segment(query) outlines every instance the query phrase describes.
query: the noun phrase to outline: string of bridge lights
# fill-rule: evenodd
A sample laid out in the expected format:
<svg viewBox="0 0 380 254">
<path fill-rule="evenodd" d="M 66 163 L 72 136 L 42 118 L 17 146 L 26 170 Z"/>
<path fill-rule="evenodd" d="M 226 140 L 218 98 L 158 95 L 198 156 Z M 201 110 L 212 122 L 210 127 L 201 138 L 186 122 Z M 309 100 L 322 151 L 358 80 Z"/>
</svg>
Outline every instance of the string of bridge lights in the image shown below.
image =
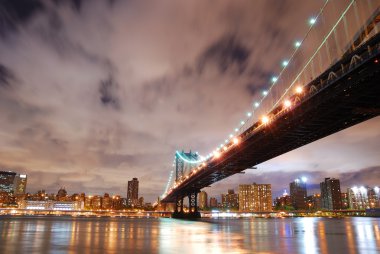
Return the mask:
<svg viewBox="0 0 380 254">
<path fill-rule="evenodd" d="M 227 151 L 232 147 L 238 145 L 240 141 L 239 135 L 236 135 L 247 122 L 253 117 L 255 112 L 261 105 L 263 101 L 268 95 L 271 90 L 276 84 L 277 82 L 289 65 L 289 64 L 293 59 L 307 37 L 310 32 L 313 28 L 326 6 L 329 1 L 330 0 L 326 0 L 323 6 L 320 10 L 317 16 L 310 18 L 308 22 L 310 26 L 307 32 L 302 40 L 298 40 L 294 42 L 294 50 L 290 58 L 286 59 L 281 62 L 282 69 L 278 76 L 274 76 L 270 78 L 271 84 L 268 90 L 262 91 L 262 96 L 260 100 L 253 103 L 253 110 L 246 113 L 246 119 L 240 121 L 239 127 L 236 127 L 233 132 L 229 134 L 228 138 L 210 153 L 205 156 L 199 156 L 201 158 L 198 160 L 190 160 L 184 157 L 180 152 L 176 151 L 176 157 L 178 156 L 182 160 L 191 164 L 199 164 L 198 167 L 193 168 L 189 174 L 185 178 L 178 181 L 169 190 L 169 186 L 172 179 L 173 171 L 171 171 L 170 175 L 163 197 L 170 193 L 185 180 L 189 178 L 189 176 L 195 174 L 207 166 L 206 161 L 210 159 L 219 158 L 223 152 Z M 266 125 L 270 123 L 270 117 L 266 115 L 263 115 L 260 120 L 262 125 Z M 292 105 L 292 101 L 286 98 L 283 102 L 283 107 L 286 109 L 290 109 Z M 299 95 L 303 93 L 303 86 L 297 86 L 294 90 L 295 94 L 299 94 Z M 175 167 L 176 159 L 174 159 L 172 167 Z M 198 152 L 195 153 L 199 155 Z"/>
</svg>

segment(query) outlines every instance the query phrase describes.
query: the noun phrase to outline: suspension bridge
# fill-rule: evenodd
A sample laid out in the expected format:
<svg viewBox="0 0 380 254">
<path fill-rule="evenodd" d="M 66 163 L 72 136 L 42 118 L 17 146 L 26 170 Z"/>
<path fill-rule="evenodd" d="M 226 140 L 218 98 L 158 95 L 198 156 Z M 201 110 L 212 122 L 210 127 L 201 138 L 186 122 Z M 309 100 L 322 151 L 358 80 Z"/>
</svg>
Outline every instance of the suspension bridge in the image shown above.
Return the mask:
<svg viewBox="0 0 380 254">
<path fill-rule="evenodd" d="M 359 123 L 375 117 L 380 114 L 380 0 L 340 0 L 330 1 L 326 0 L 318 14 L 309 21 L 310 27 L 302 40 L 296 41 L 294 51 L 290 58 L 283 61 L 283 68 L 277 77 L 272 77 L 268 90 L 264 91 L 261 98 L 253 104 L 254 109 L 248 112 L 246 117 L 220 145 L 207 155 L 203 156 L 192 152 L 176 151 L 174 163 L 175 171 L 171 171 L 168 183 L 161 198 L 162 203 L 175 203 L 174 217 L 188 217 L 195 218 L 200 216 L 197 207 L 197 195 L 201 189 L 234 174 L 238 173 L 280 155 Z M 185 196 L 189 198 L 189 211 L 185 214 L 183 205 Z"/>
</svg>

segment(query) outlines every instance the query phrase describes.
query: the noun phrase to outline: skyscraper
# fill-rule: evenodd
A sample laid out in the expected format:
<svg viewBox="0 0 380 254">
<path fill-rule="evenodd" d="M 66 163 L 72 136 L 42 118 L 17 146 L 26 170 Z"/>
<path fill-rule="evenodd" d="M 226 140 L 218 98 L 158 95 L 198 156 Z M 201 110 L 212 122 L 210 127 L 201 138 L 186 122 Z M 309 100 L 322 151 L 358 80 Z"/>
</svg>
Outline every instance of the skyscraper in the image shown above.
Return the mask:
<svg viewBox="0 0 380 254">
<path fill-rule="evenodd" d="M 211 197 L 210 200 L 210 208 L 217 208 L 217 199 L 215 197 Z"/>
<path fill-rule="evenodd" d="M 199 199 L 198 201 L 199 207 L 200 209 L 204 209 L 208 207 L 208 196 L 206 192 L 205 191 L 201 191 L 199 194 L 198 199 Z"/>
<path fill-rule="evenodd" d="M 238 209 L 239 207 L 239 201 L 238 194 L 235 194 L 235 193 L 233 189 L 229 189 L 227 194 L 223 194 L 221 195 L 222 201 L 222 207 L 225 209 Z"/>
<path fill-rule="evenodd" d="M 293 206 L 295 210 L 303 210 L 307 209 L 306 204 L 307 191 L 306 186 L 306 178 L 305 178 L 300 179 L 298 178 L 294 180 L 294 181 L 290 183 L 290 194 L 292 202 L 292 206 Z"/>
<path fill-rule="evenodd" d="M 128 206 L 137 206 L 138 204 L 138 194 L 139 182 L 137 178 L 134 178 L 130 181 L 128 181 L 127 199 Z"/>
<path fill-rule="evenodd" d="M 251 185 L 239 185 L 239 211 L 248 212 L 266 212 L 272 210 L 272 201 L 271 184 L 258 184 L 254 183 Z"/>
<path fill-rule="evenodd" d="M 16 173 L 15 172 L 7 171 L 0 171 L 0 192 L 5 192 L 9 194 L 13 194 L 14 192 L 14 182 L 16 175 Z"/>
<path fill-rule="evenodd" d="M 325 178 L 324 182 L 321 182 L 320 184 L 322 203 L 322 208 L 328 210 L 338 210 L 342 209 L 342 200 L 340 187 L 340 183 L 339 179 L 331 178 Z"/>
<path fill-rule="evenodd" d="M 18 173 L 15 177 L 14 182 L 14 194 L 17 195 L 21 195 L 25 194 L 26 187 L 27 181 L 27 176 L 26 174 L 22 174 L 18 175 Z"/>
</svg>

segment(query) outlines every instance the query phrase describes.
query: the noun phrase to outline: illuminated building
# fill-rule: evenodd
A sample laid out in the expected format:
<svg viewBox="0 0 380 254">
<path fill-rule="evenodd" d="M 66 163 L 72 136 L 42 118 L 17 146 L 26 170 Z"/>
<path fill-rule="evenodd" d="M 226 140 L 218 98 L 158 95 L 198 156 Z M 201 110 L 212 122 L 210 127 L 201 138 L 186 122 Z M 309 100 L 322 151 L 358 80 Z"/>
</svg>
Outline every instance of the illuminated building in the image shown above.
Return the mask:
<svg viewBox="0 0 380 254">
<path fill-rule="evenodd" d="M 272 211 L 272 199 L 271 184 L 258 184 L 254 183 L 251 185 L 239 185 L 239 211 L 246 212 L 265 212 Z"/>
<path fill-rule="evenodd" d="M 76 201 L 54 201 L 50 200 L 40 201 L 36 201 L 27 200 L 25 203 L 24 207 L 25 209 L 36 210 L 47 210 L 66 211 L 79 210 L 80 208 L 80 203 Z"/>
<path fill-rule="evenodd" d="M 239 209 L 239 197 L 237 193 L 236 195 L 233 189 L 229 189 L 227 194 L 223 194 L 221 195 L 222 201 L 222 208 L 227 209 L 235 210 Z"/>
<path fill-rule="evenodd" d="M 110 195 L 107 193 L 105 193 L 103 197 L 103 199 L 101 205 L 102 209 L 110 209 L 112 206 L 112 201 Z"/>
<path fill-rule="evenodd" d="M 94 209 L 101 209 L 102 207 L 102 197 L 100 195 L 96 195 L 94 196 L 93 196 L 91 204 L 91 208 Z"/>
<path fill-rule="evenodd" d="M 315 194 L 307 197 L 306 202 L 308 211 L 309 210 L 321 210 L 322 206 L 322 202 L 321 195 L 319 194 Z"/>
<path fill-rule="evenodd" d="M 342 208 L 343 209 L 349 209 L 349 200 L 348 193 L 346 192 L 341 192 Z"/>
<path fill-rule="evenodd" d="M 14 194 L 17 195 L 21 195 L 25 194 L 26 187 L 27 181 L 27 175 L 25 174 L 18 174 L 20 175 L 16 175 L 14 181 Z"/>
<path fill-rule="evenodd" d="M 325 178 L 324 182 L 321 182 L 320 184 L 322 203 L 322 208 L 328 210 L 338 210 L 342 209 L 342 201 L 341 196 L 340 183 L 339 179 L 331 178 Z"/>
<path fill-rule="evenodd" d="M 145 207 L 144 206 L 144 198 L 142 197 L 141 196 L 138 200 L 138 206 L 141 208 Z"/>
<path fill-rule="evenodd" d="M 208 196 L 206 192 L 205 191 L 201 191 L 198 196 L 199 201 L 198 199 L 199 208 L 202 209 L 206 209 L 208 206 Z"/>
<path fill-rule="evenodd" d="M 276 198 L 274 202 L 275 208 L 279 210 L 286 210 L 290 208 L 291 205 L 292 207 L 292 202 L 291 198 L 286 191 L 285 189 L 284 192 L 282 196 Z"/>
<path fill-rule="evenodd" d="M 14 192 L 14 182 L 16 175 L 16 173 L 15 172 L 7 171 L 0 171 L 0 192 L 4 192 L 8 194 L 13 194 Z"/>
<path fill-rule="evenodd" d="M 89 210 L 92 209 L 92 196 L 86 196 L 85 198 L 84 205 L 85 209 Z"/>
<path fill-rule="evenodd" d="M 139 182 L 137 178 L 134 178 L 130 181 L 128 181 L 127 199 L 127 202 L 129 207 L 136 206 L 138 203 L 138 194 Z"/>
<path fill-rule="evenodd" d="M 306 183 L 306 179 L 304 178 L 300 179 L 298 178 L 291 182 L 290 185 L 290 194 L 292 202 L 292 205 L 295 210 L 303 210 L 307 209 L 306 199 L 307 195 Z"/>
<path fill-rule="evenodd" d="M 60 188 L 58 191 L 57 195 L 56 197 L 58 201 L 66 201 L 68 199 L 67 194 L 67 190 L 66 192 L 65 188 Z"/>
<path fill-rule="evenodd" d="M 210 208 L 217 208 L 218 206 L 217 199 L 214 197 L 210 197 Z"/>
<path fill-rule="evenodd" d="M 362 210 L 372 208 L 378 208 L 380 207 L 379 188 L 377 187 L 372 188 L 363 186 L 359 187 L 354 186 L 354 187 L 348 189 L 348 193 L 349 207 L 351 209 L 358 210 Z"/>
<path fill-rule="evenodd" d="M 116 210 L 122 209 L 123 207 L 123 201 L 126 199 L 123 199 L 118 195 L 114 196 L 112 198 L 112 208 Z M 125 208 L 125 205 L 124 206 Z"/>
</svg>

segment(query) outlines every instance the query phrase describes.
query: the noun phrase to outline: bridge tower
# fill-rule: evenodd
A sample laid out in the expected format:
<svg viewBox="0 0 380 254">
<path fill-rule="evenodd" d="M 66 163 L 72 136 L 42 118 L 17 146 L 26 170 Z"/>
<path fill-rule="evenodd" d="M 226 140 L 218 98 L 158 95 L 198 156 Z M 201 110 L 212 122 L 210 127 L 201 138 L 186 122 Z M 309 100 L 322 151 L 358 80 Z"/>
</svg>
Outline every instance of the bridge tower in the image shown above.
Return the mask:
<svg viewBox="0 0 380 254">
<path fill-rule="evenodd" d="M 174 218 L 200 218 L 200 214 L 198 211 L 197 196 L 200 191 L 196 189 L 192 189 L 184 192 L 180 193 L 176 196 L 176 205 L 175 210 L 172 216 Z M 187 153 L 183 151 L 181 152 L 177 151 L 175 156 L 175 160 L 176 176 L 175 182 L 178 183 L 187 176 L 186 175 L 192 168 L 197 166 L 197 161 L 199 161 L 199 157 L 198 153 L 189 152 Z M 188 213 L 184 213 L 184 199 L 186 196 L 188 197 L 189 209 Z"/>
</svg>

